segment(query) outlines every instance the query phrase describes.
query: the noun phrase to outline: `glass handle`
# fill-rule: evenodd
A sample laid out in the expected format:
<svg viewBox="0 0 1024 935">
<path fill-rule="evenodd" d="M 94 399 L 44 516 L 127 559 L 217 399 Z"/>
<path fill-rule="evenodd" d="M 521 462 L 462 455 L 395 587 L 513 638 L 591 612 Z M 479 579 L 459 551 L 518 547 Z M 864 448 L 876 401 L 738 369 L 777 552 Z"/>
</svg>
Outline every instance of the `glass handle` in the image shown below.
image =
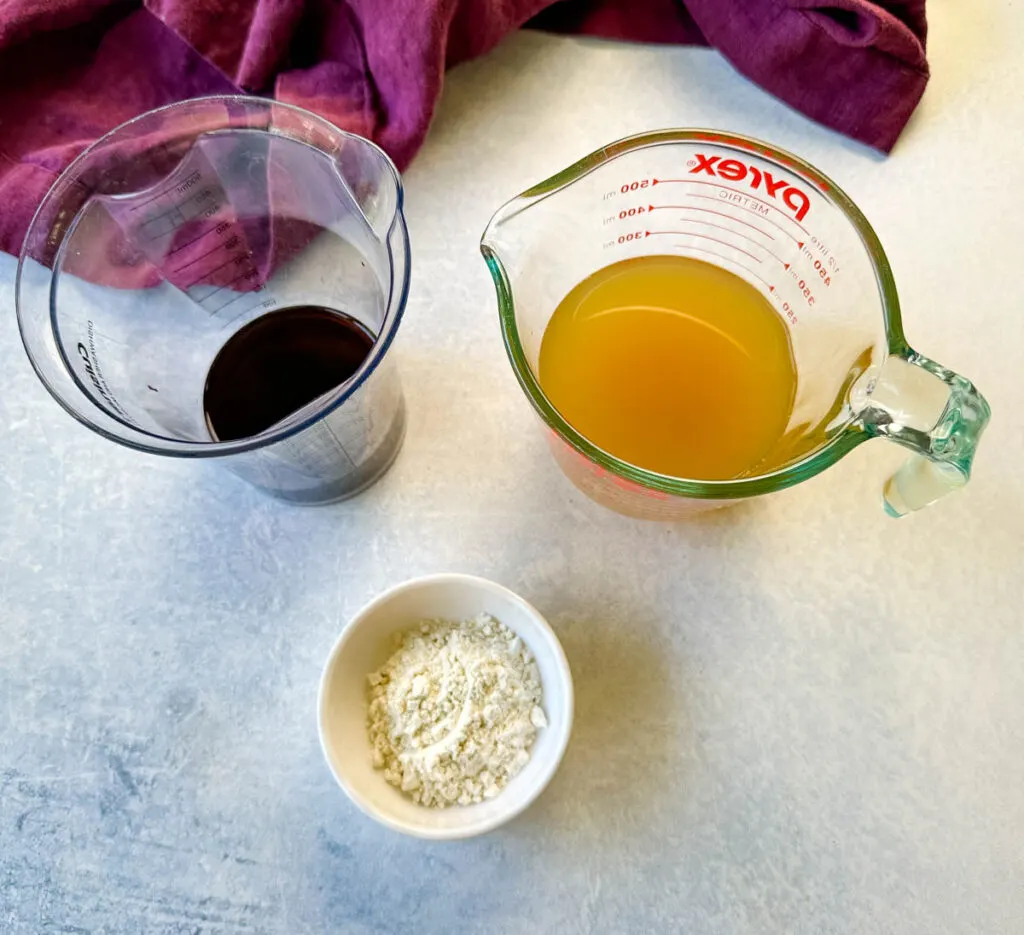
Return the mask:
<svg viewBox="0 0 1024 935">
<path fill-rule="evenodd" d="M 915 452 L 885 484 L 883 494 L 886 511 L 892 516 L 898 517 L 925 507 L 967 483 L 978 443 L 992 411 L 985 399 L 968 379 L 909 349 L 888 359 L 869 390 L 865 408 L 861 412 L 858 422 L 869 435 L 891 439 Z"/>
</svg>

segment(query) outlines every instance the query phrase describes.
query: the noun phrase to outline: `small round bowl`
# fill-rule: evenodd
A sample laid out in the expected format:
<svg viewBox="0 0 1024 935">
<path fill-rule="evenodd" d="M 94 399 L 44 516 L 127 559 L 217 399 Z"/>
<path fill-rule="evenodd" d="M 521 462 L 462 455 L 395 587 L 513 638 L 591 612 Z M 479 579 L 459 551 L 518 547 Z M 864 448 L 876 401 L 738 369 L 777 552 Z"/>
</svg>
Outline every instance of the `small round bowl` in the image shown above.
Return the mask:
<svg viewBox="0 0 1024 935">
<path fill-rule="evenodd" d="M 321 679 L 318 702 L 319 739 L 331 771 L 344 792 L 366 814 L 394 830 L 421 838 L 454 840 L 489 832 L 521 813 L 536 799 L 555 773 L 566 749 L 573 719 L 573 687 L 568 663 L 557 637 L 537 610 L 505 587 L 481 578 L 458 574 L 442 574 L 411 580 L 388 590 L 365 606 L 346 626 L 331 651 Z M 392 635 L 426 619 L 464 620 L 486 612 L 517 633 L 533 655 L 539 670 L 548 725 L 539 731 L 528 763 L 495 798 L 478 804 L 437 809 L 420 806 L 387 782 L 382 772 L 373 768 L 367 730 L 367 676 L 385 663 L 393 650 Z"/>
</svg>

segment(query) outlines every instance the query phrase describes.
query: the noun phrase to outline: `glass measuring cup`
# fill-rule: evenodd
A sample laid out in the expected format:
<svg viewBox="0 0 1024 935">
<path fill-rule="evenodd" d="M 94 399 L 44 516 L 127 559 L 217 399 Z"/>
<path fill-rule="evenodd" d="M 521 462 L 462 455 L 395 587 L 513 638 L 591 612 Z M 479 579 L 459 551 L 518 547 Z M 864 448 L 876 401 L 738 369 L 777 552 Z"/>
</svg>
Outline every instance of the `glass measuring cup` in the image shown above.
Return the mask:
<svg viewBox="0 0 1024 935">
<path fill-rule="evenodd" d="M 402 210 L 402 185 L 396 168 L 379 147 L 299 108 L 261 99 L 229 96 L 190 100 L 147 113 L 119 127 L 85 150 L 54 184 L 30 224 L 18 267 L 16 291 L 19 328 L 31 363 L 50 393 L 76 419 L 105 437 L 140 451 L 190 458 L 212 457 L 269 494 L 298 503 L 326 503 L 353 495 L 379 477 L 395 459 L 405 433 L 405 406 L 397 374 L 387 354 L 406 304 L 410 270 L 408 237 Z M 204 393 L 212 362 L 231 337 L 261 317 L 307 307 L 347 316 L 372 335 L 373 346 L 350 378 L 254 436 L 218 441 L 204 411 Z"/>
<path fill-rule="evenodd" d="M 608 507 L 639 518 L 672 519 L 728 502 L 785 488 L 817 474 L 869 438 L 890 438 L 915 453 L 884 487 L 885 510 L 896 517 L 920 508 L 967 483 L 977 444 L 991 411 L 971 382 L 914 351 L 904 338 L 893 276 L 876 235 L 860 211 L 836 185 L 808 163 L 757 140 L 709 130 L 667 130 L 631 137 L 606 146 L 506 203 L 490 220 L 480 245 L 496 287 L 503 338 L 519 384 L 547 427 L 550 446 L 559 466 L 583 492 Z M 547 399 L 537 379 L 539 351 L 547 323 L 563 296 L 597 270 L 626 258 L 663 254 L 687 256 L 713 263 L 744 278 L 762 293 L 787 324 L 797 369 L 797 396 L 786 432 L 767 460 L 770 470 L 728 480 L 706 481 L 656 474 L 614 457 L 577 432 Z"/>
</svg>

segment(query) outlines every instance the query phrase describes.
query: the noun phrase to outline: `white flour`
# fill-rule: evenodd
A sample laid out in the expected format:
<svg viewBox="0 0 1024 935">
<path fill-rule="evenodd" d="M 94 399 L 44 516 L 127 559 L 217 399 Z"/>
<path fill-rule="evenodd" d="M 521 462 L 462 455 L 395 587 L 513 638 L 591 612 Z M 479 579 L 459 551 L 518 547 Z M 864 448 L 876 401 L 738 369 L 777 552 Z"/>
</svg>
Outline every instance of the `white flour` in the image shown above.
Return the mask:
<svg viewBox="0 0 1024 935">
<path fill-rule="evenodd" d="M 467 621 L 426 621 L 401 635 L 397 649 L 382 668 L 369 676 L 368 728 L 375 768 L 382 769 L 388 782 L 406 792 L 417 803 L 432 807 L 473 804 L 493 797 L 527 764 L 538 729 L 546 727 L 539 673 L 529 651 L 510 629 L 486 614 Z"/>
</svg>

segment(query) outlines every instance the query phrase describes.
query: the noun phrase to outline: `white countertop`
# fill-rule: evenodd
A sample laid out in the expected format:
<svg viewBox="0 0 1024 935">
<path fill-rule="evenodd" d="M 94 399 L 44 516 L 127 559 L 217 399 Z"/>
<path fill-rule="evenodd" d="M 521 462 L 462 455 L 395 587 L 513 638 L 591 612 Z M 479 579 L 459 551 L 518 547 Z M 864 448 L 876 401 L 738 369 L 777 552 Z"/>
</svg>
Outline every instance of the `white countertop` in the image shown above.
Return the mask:
<svg viewBox="0 0 1024 935">
<path fill-rule="evenodd" d="M 396 350 L 409 403 L 409 435 L 394 469 L 364 496 L 332 508 L 302 509 L 271 501 L 216 468 L 135 454 L 92 435 L 61 412 L 32 375 L 15 332 L 11 258 L 0 258 L 0 373 L 0 932 L 111 935 L 394 933 L 845 933 L 1017 933 L 1024 928 L 1024 640 L 1020 609 L 1024 518 L 1024 353 L 1022 168 L 1024 149 L 1024 4 L 930 1 L 932 81 L 921 108 L 889 160 L 812 124 L 742 79 L 712 50 L 638 47 L 525 33 L 451 74 L 429 141 L 406 176 L 414 284 Z M 513 194 L 614 138 L 668 125 L 713 126 L 761 137 L 804 156 L 837 181 L 870 218 L 893 263 L 910 343 L 975 381 L 994 409 L 969 489 L 905 521 L 885 518 L 878 491 L 904 452 L 881 441 L 865 445 L 818 478 L 770 498 L 673 526 L 627 520 L 591 504 L 560 475 L 504 357 L 492 288 L 476 242 L 492 211 Z M 478 840 L 439 846 L 400 837 L 363 818 L 334 785 L 317 746 L 313 705 L 321 663 L 347 616 L 380 590 L 409 576 L 445 569 L 478 573 L 508 585 L 545 611 L 568 652 L 579 696 L 575 732 L 563 767 L 541 800 L 511 826 Z"/>
</svg>

